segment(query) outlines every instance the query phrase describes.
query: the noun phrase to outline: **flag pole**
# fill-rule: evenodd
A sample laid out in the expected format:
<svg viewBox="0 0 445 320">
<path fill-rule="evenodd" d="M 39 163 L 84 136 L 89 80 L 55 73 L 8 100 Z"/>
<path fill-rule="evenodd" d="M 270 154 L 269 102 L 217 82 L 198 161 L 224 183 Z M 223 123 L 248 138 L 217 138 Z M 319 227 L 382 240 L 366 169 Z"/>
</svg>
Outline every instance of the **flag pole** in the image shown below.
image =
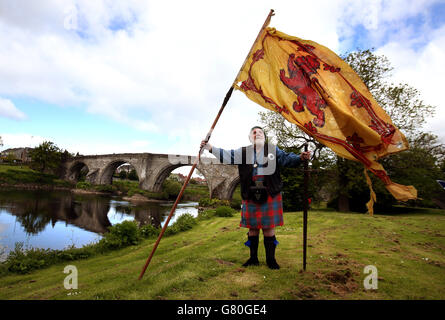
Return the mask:
<svg viewBox="0 0 445 320">
<path fill-rule="evenodd" d="M 304 165 L 304 172 L 303 193 L 304 200 L 303 205 L 303 270 L 306 271 L 306 266 L 307 246 L 307 235 L 308 203 L 308 172 L 309 174 L 308 167 L 308 161 L 306 158 L 303 163 Z M 308 145 L 306 142 L 304 145 L 304 151 L 307 152 L 308 150 Z"/>
<path fill-rule="evenodd" d="M 200 147 L 199 153 L 195 160 L 189 173 L 181 189 L 165 223 L 149 256 L 137 280 L 141 280 L 156 250 L 163 235 L 174 212 L 193 173 L 200 159 L 200 156 L 203 150 L 203 147 Z M 268 25 L 270 22 L 271 18 L 274 14 L 274 10 L 271 9 L 262 27 L 245 60 L 236 77 L 234 82 L 226 94 L 222 105 L 211 127 L 204 140 L 207 142 L 209 141 L 211 134 L 225 107 L 227 103 L 230 98 L 234 88 L 235 83 L 248 60 L 254 47 L 261 35 L 263 31 Z"/>
</svg>

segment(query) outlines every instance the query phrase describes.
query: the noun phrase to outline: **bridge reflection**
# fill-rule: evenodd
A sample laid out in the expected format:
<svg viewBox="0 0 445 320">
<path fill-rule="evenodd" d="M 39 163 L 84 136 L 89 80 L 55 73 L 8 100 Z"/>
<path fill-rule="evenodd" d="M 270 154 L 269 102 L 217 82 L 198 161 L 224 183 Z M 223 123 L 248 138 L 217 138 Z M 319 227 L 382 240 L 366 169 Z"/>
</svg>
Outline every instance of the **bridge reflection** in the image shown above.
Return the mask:
<svg viewBox="0 0 445 320">
<path fill-rule="evenodd" d="M 111 200 L 109 197 L 105 197 L 94 195 L 75 195 L 69 192 L 27 191 L 4 191 L 0 192 L 0 209 L 4 209 L 8 212 L 16 217 L 16 221 L 20 223 L 28 235 L 35 235 L 41 232 L 50 224 L 54 227 L 57 222 L 63 221 L 68 225 L 73 225 L 85 230 L 99 234 L 105 233 L 111 225 L 119 221 L 115 216 L 110 218 L 113 215 L 126 215 L 128 219 L 134 217 L 134 220 L 143 225 L 150 223 L 156 227 L 160 227 L 167 214 L 165 208 L 157 204 L 150 203 L 134 206 L 127 202 Z"/>
</svg>

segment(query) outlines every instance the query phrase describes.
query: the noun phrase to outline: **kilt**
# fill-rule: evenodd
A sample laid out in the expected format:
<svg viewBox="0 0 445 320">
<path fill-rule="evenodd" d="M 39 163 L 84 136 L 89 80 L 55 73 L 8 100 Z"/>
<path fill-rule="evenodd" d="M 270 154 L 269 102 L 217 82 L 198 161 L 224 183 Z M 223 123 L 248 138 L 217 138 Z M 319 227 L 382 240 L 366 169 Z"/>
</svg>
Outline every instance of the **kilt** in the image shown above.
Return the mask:
<svg viewBox="0 0 445 320">
<path fill-rule="evenodd" d="M 241 227 L 256 229 L 272 228 L 283 225 L 283 220 L 282 197 L 281 193 L 279 193 L 273 197 L 269 195 L 267 201 L 262 204 L 258 204 L 251 200 L 242 200 L 242 206 L 240 226 Z"/>
</svg>

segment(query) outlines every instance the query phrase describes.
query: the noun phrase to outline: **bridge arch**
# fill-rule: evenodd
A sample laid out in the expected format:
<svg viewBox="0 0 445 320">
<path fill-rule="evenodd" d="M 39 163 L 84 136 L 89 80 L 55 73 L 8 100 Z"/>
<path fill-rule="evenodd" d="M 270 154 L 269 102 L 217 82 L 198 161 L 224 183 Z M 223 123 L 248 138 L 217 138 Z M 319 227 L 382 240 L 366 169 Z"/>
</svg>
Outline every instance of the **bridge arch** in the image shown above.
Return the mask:
<svg viewBox="0 0 445 320">
<path fill-rule="evenodd" d="M 162 184 L 173 171 L 178 168 L 187 166 L 191 166 L 191 164 L 168 164 L 160 169 L 158 173 L 154 179 L 153 191 L 156 192 L 160 192 L 162 189 Z M 209 189 L 209 193 L 210 195 L 210 190 L 208 182 L 208 178 L 204 172 L 202 171 L 201 171 L 198 167 L 194 169 L 197 170 L 203 175 L 207 182 L 207 185 Z"/>
<path fill-rule="evenodd" d="M 159 170 L 159 172 L 155 178 L 154 180 L 153 191 L 156 192 L 161 192 L 162 188 L 162 184 L 172 171 L 178 168 L 184 166 L 180 164 L 177 165 L 169 165 L 165 166 Z"/>
<path fill-rule="evenodd" d="M 72 181 L 73 182 L 78 182 L 82 170 L 86 170 L 83 168 L 86 168 L 87 174 L 90 170 L 86 163 L 82 161 L 76 161 L 68 170 L 68 180 Z"/>
<path fill-rule="evenodd" d="M 216 198 L 224 200 L 232 200 L 234 192 L 236 188 L 240 182 L 240 177 L 238 176 L 234 176 L 233 178 L 228 181 L 226 181 L 223 183 L 218 184 L 211 192 L 211 198 Z"/>
<path fill-rule="evenodd" d="M 228 184 L 227 193 L 227 199 L 230 200 L 233 198 L 233 195 L 236 188 L 240 183 L 240 178 L 239 176 L 235 176 Z"/>
<path fill-rule="evenodd" d="M 141 174 L 139 171 L 137 166 L 135 165 L 130 161 L 123 159 L 119 159 L 117 160 L 113 160 L 108 163 L 102 171 L 102 172 L 99 179 L 99 183 L 102 184 L 112 184 L 112 179 L 113 175 L 117 168 L 123 164 L 127 163 L 131 165 L 136 171 L 139 181 L 141 180 Z"/>
</svg>

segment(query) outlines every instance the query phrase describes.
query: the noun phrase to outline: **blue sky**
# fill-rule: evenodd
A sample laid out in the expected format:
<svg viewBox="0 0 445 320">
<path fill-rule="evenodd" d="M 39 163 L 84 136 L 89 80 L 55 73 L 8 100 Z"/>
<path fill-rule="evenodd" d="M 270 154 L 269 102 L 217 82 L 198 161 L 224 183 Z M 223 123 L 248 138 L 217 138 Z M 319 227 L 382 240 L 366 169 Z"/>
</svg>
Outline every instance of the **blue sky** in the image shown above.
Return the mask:
<svg viewBox="0 0 445 320">
<path fill-rule="evenodd" d="M 44 0 L 37 2 L 0 0 L 0 105 L 0 132 L 4 145 L 0 150 L 11 147 L 34 146 L 45 140 L 51 140 L 63 149 L 84 154 L 139 152 L 194 154 L 198 151 L 199 142 L 204 138 L 261 25 L 270 9 L 270 1 L 243 2 L 229 1 L 222 3 L 210 1 L 96 1 L 76 0 L 56 1 Z M 286 33 L 323 44 L 339 54 L 359 48 L 375 48 L 377 53 L 386 55 L 394 66 L 394 82 L 403 81 L 419 89 L 425 102 L 437 106 L 437 115 L 429 121 L 426 129 L 440 136 L 445 144 L 445 130 L 441 125 L 445 115 L 440 86 L 445 76 L 445 1 L 347 1 L 277 1 L 273 3 L 276 13 L 270 25 Z M 226 148 L 248 144 L 247 129 L 259 122 L 258 112 L 263 110 L 240 93 L 235 91 L 212 136 L 211 143 Z"/>
</svg>

